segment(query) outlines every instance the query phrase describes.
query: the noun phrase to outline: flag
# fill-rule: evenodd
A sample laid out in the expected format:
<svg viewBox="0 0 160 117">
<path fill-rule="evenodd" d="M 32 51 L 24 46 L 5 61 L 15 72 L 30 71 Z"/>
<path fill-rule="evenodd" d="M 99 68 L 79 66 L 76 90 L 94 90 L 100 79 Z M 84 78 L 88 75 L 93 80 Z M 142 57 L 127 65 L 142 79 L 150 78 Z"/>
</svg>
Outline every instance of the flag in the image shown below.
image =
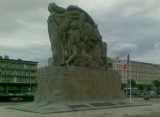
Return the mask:
<svg viewBox="0 0 160 117">
<path fill-rule="evenodd" d="M 130 57 L 128 53 L 128 55 L 124 65 L 124 70 L 128 69 L 127 68 L 127 64 L 131 63 L 130 62 Z"/>
</svg>

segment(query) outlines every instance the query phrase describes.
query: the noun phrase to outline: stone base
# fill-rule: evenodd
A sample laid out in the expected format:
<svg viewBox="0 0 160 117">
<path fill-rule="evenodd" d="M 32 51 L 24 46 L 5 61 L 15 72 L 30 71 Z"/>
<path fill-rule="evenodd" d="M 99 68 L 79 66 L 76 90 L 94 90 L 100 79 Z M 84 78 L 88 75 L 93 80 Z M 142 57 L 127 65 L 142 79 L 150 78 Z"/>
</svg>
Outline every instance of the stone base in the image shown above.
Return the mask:
<svg viewBox="0 0 160 117">
<path fill-rule="evenodd" d="M 121 101 L 121 102 L 116 101 L 118 102 L 112 101 L 114 102 L 95 103 L 90 103 L 92 104 L 87 103 L 83 103 L 76 105 L 69 105 L 61 104 L 49 103 L 51 104 L 45 103 L 34 103 L 34 102 L 30 104 L 25 104 L 11 107 L 7 107 L 5 108 L 11 109 L 23 111 L 28 112 L 40 113 L 44 114 L 53 113 L 72 112 L 76 111 L 91 110 L 103 109 L 118 108 L 130 107 L 141 106 L 149 106 L 153 104 L 145 103 L 140 104 L 138 103 L 133 103 L 133 102 L 131 103 L 126 101 L 124 102 Z"/>
<path fill-rule="evenodd" d="M 117 72 L 111 71 L 102 70 L 90 69 L 86 69 L 82 68 L 74 67 L 49 66 L 41 69 L 38 78 L 39 76 L 38 83 L 38 88 L 35 94 L 35 96 L 33 104 L 26 106 L 22 107 L 14 107 L 14 109 L 25 110 L 35 112 L 44 112 L 42 113 L 59 112 L 72 111 L 92 109 L 97 109 L 109 107 L 121 106 L 124 104 L 126 104 L 125 99 L 125 95 L 121 90 L 121 85 L 120 76 Z"/>
<path fill-rule="evenodd" d="M 69 103 L 92 102 L 107 101 L 115 99 L 124 99 L 124 95 L 125 95 L 121 90 L 121 83 L 120 76 L 117 72 L 111 71 L 107 71 L 91 69 L 87 69 L 74 67 L 57 67 L 53 66 L 51 67 L 46 67 L 42 69 L 38 80 L 38 89 L 35 95 L 34 103 L 35 102 L 46 102 L 51 103 L 49 102 L 61 103 L 65 103 L 65 104 Z"/>
</svg>

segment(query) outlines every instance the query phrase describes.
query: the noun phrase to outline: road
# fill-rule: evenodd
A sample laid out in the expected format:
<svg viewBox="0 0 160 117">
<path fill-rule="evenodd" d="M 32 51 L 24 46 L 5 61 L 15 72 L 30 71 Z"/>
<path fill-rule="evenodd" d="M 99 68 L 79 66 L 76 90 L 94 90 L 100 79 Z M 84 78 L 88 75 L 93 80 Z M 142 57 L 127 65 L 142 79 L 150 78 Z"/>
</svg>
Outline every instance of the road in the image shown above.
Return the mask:
<svg viewBox="0 0 160 117">
<path fill-rule="evenodd" d="M 132 99 L 133 102 L 144 103 L 150 103 L 154 105 L 146 106 L 129 107 L 121 108 L 114 108 L 108 109 L 92 110 L 80 111 L 74 112 L 56 113 L 45 114 L 35 113 L 20 111 L 11 109 L 7 109 L 6 107 L 15 105 L 20 104 L 25 104 L 23 103 L 0 103 L 0 117 L 160 117 L 160 99 L 152 99 L 147 101 L 141 98 L 136 98 Z M 29 102 L 24 102 L 27 103 L 31 103 Z M 129 100 L 128 98 L 127 100 Z"/>
</svg>

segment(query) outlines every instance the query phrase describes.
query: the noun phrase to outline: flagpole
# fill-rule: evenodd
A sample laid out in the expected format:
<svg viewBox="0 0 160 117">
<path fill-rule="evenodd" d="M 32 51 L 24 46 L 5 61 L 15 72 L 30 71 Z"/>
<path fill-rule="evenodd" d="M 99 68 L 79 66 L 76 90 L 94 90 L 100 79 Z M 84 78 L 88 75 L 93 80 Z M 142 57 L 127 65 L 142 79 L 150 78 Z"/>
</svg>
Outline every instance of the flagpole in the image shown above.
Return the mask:
<svg viewBox="0 0 160 117">
<path fill-rule="evenodd" d="M 127 66 L 126 71 L 127 80 L 126 87 L 126 92 L 128 98 L 128 80 L 127 71 L 128 67 Z"/>
<path fill-rule="evenodd" d="M 131 95 L 131 62 L 129 62 L 130 74 L 130 102 L 132 102 Z M 130 57 L 130 53 L 129 56 Z M 129 58 L 129 59 L 130 59 L 131 58 Z"/>
</svg>

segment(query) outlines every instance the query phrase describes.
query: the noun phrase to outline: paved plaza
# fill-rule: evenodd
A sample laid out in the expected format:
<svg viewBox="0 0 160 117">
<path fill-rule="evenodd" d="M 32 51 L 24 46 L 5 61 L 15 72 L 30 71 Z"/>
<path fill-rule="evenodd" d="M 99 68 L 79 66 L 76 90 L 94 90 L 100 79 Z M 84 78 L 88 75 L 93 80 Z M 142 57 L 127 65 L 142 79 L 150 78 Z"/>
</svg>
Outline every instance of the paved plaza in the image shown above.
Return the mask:
<svg viewBox="0 0 160 117">
<path fill-rule="evenodd" d="M 25 104 L 23 103 L 0 103 L 0 117 L 152 117 L 160 117 L 160 99 L 155 99 L 147 100 L 147 101 L 142 98 L 136 98 L 132 99 L 133 102 L 146 103 L 150 103 L 154 105 L 146 106 L 129 107 L 121 108 L 113 108 L 109 109 L 91 110 L 81 111 L 73 112 L 55 113 L 46 114 L 34 113 L 21 111 L 9 109 L 5 108 L 7 107 L 19 104 Z M 127 100 L 129 100 L 128 98 Z"/>
</svg>

